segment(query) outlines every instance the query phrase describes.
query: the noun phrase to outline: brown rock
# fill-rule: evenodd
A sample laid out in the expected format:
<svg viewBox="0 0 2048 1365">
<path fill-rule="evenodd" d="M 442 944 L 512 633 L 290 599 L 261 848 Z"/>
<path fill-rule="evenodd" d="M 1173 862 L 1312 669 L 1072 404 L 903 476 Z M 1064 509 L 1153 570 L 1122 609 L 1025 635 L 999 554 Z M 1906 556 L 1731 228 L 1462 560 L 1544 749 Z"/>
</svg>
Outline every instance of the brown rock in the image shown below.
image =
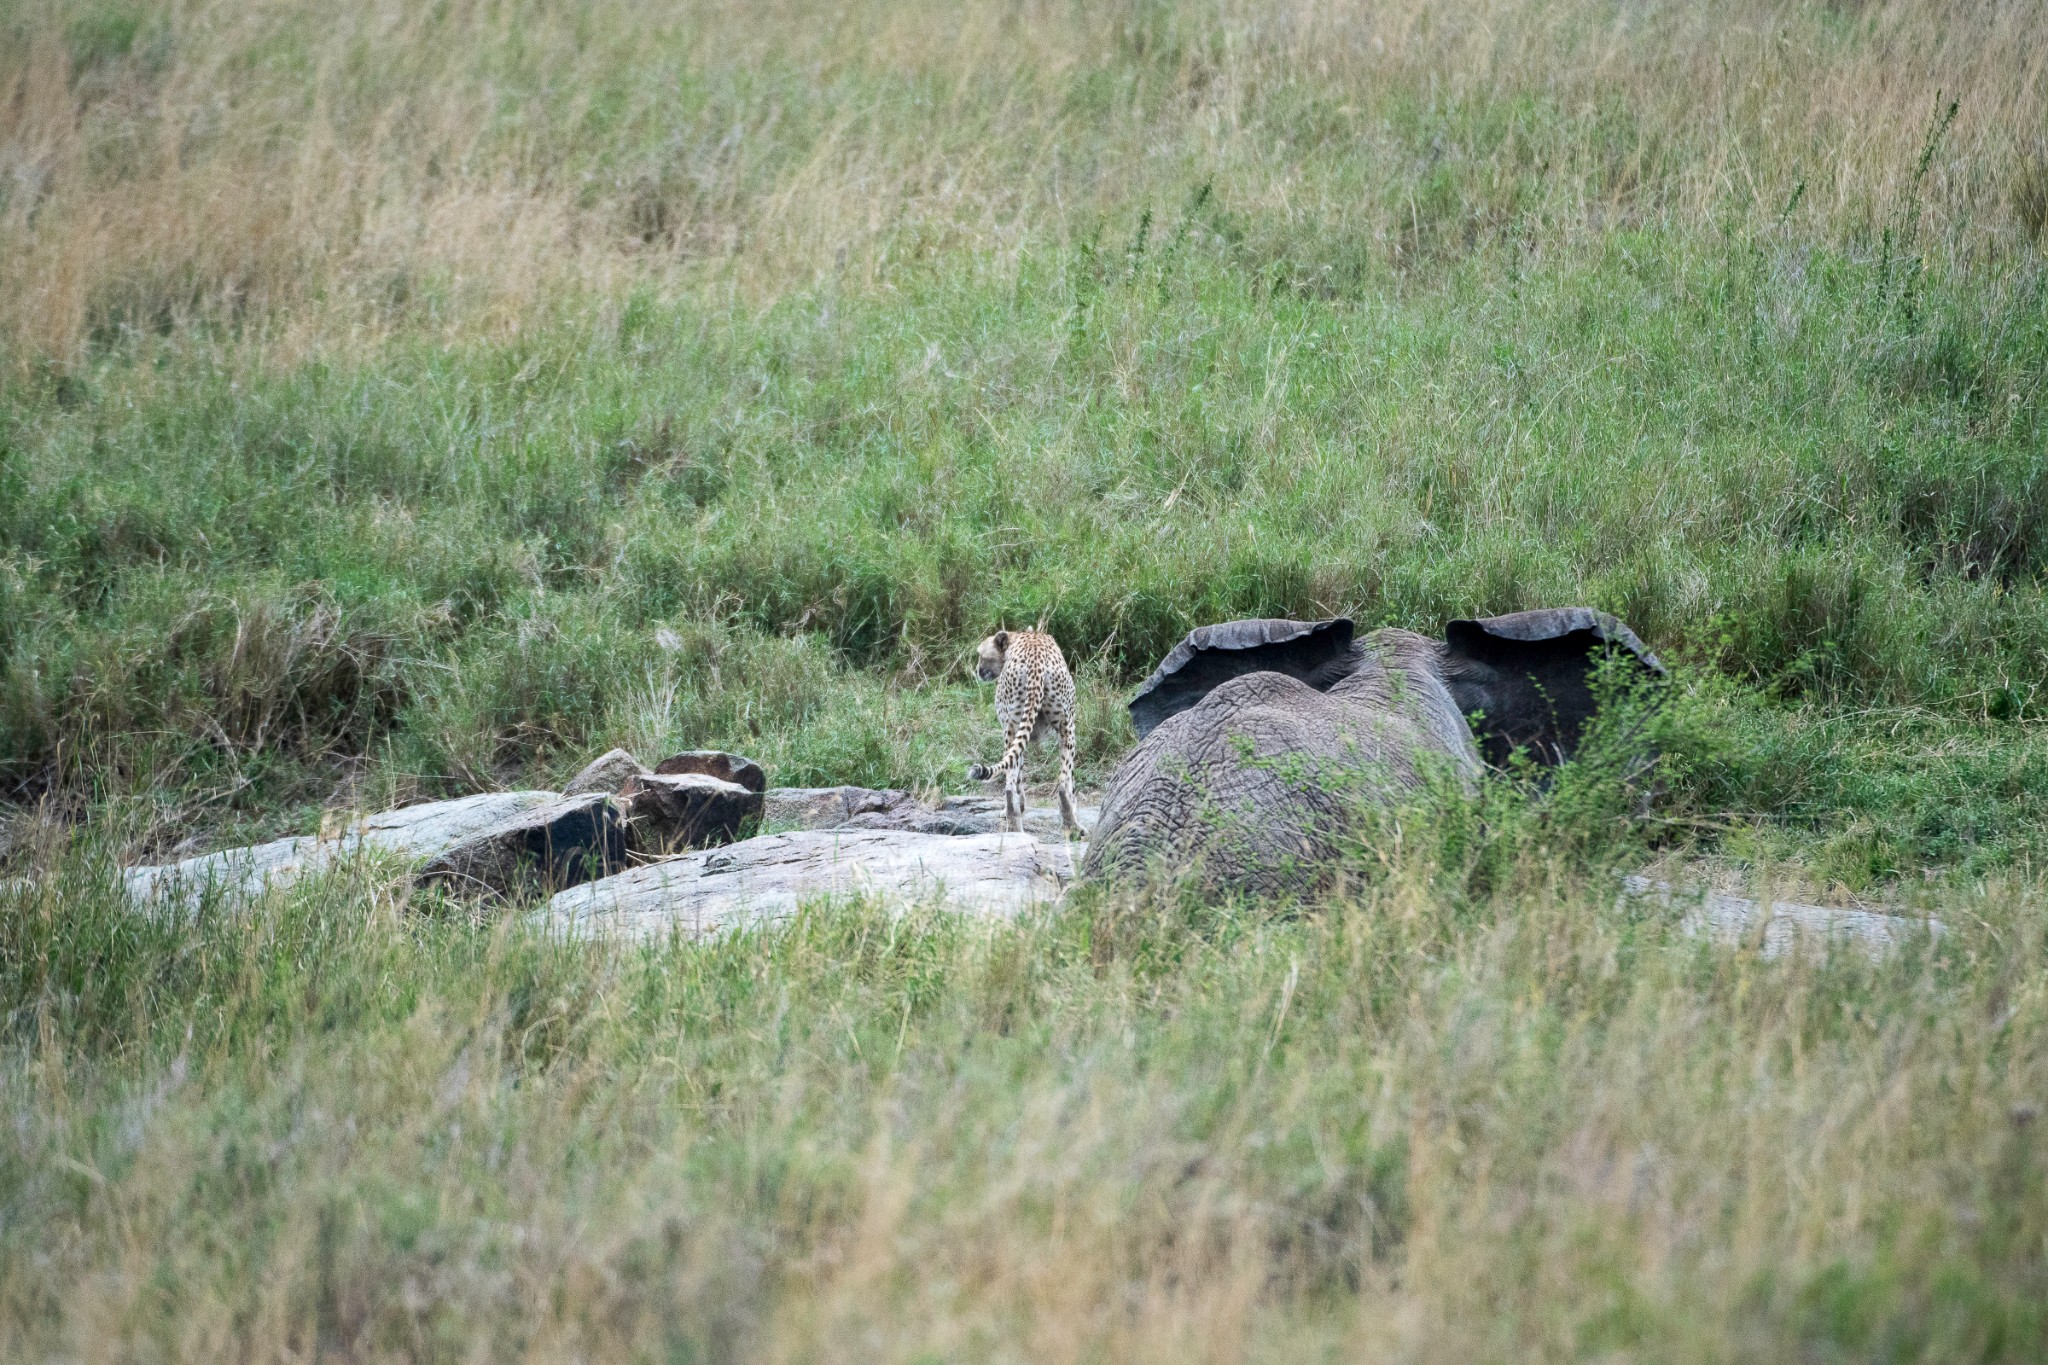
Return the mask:
<svg viewBox="0 0 2048 1365">
<path fill-rule="evenodd" d="M 432 858 L 417 875 L 418 884 L 438 884 L 461 894 L 507 896 L 532 887 L 551 892 L 615 873 L 626 861 L 626 830 L 620 811 L 605 793 L 589 793 L 528 810 L 469 835 Z"/>
<path fill-rule="evenodd" d="M 677 773 L 633 778 L 623 795 L 628 807 L 628 838 L 634 853 L 650 856 L 663 856 L 688 849 L 732 842 L 746 821 L 760 816 L 763 805 L 762 792 L 704 773 Z"/>
<path fill-rule="evenodd" d="M 596 792 L 611 796 L 620 793 L 630 779 L 647 774 L 649 770 L 627 751 L 615 747 L 593 761 L 577 774 L 563 789 L 563 796 L 578 796 Z"/>
<path fill-rule="evenodd" d="M 746 757 L 721 751 L 687 751 L 664 759 L 653 769 L 656 775 L 666 776 L 692 774 L 703 774 L 739 785 L 756 794 L 765 792 L 768 784 L 765 772 L 759 764 Z"/>
</svg>

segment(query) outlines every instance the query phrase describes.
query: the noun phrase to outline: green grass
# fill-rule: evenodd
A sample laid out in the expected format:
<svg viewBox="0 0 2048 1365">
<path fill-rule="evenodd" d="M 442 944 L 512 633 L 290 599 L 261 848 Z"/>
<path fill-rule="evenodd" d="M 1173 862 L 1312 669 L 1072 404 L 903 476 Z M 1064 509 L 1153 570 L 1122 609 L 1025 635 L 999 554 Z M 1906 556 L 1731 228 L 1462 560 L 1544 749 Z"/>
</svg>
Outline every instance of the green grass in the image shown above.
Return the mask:
<svg viewBox="0 0 2048 1365">
<path fill-rule="evenodd" d="M 1944 903 L 1954 929 L 1939 954 L 1772 965 L 1677 936 L 1662 916 L 1619 912 L 1599 879 L 1522 841 L 1486 893 L 1464 891 L 1470 870 L 1414 857 L 1340 905 L 1312 917 L 1092 902 L 1008 928 L 873 907 L 820 910 L 792 928 L 701 945 L 604 950 L 435 917 L 374 879 L 311 884 L 254 915 L 169 927 L 139 921 L 75 862 L 57 891 L 10 894 L 4 944 L 18 1060 L 7 1072 L 5 1324 L 16 1352 L 204 1354 L 210 1341 L 253 1355 L 874 1359 L 1166 1359 L 1575 1356 L 2028 1359 L 2042 1348 L 2048 1173 L 2035 1120 L 2047 1059 L 2039 892 L 1998 884 Z"/>
<path fill-rule="evenodd" d="M 2047 117 L 2027 66 L 2030 7 L 1458 3 L 1363 10 L 1214 3 L 541 6 L 70 5 L 0 4 L 0 822 L 0 1358 L 1241 1359 L 2021 1360 L 2048 1356 L 2043 880 L 2048 821 L 2048 263 L 2040 251 Z M 1660 799 L 1644 815 L 1592 763 L 1547 790 L 1509 782 L 1400 813 L 1361 850 L 1346 893 L 1306 913 L 1095 897 L 1014 927 L 963 923 L 919 907 L 825 906 L 786 931 L 641 949 L 553 943 L 364 869 L 182 924 L 136 918 L 112 894 L 113 864 L 318 826 L 323 811 L 561 781 L 601 749 L 738 748 L 783 782 L 960 789 L 995 725 L 964 664 L 980 635 L 1044 619 L 1081 675 L 1083 785 L 1100 783 L 1132 740 L 1123 699 L 1185 629 L 1229 616 L 1350 614 L 1369 628 L 1576 602 L 1622 615 L 1675 670 Z M 1646 865 L 1935 912 L 1950 935 L 1892 960 L 1771 963 L 1681 938 L 1665 913 L 1615 904 L 1614 873 Z"/>
<path fill-rule="evenodd" d="M 1992 281 L 1923 282 L 1912 324 L 1884 306 L 1878 265 L 1783 242 L 1711 254 L 1674 236 L 1629 235 L 1555 268 L 1494 255 L 1358 302 L 1265 289 L 1219 249 L 1103 272 L 1081 255 L 1024 261 L 1004 280 L 965 260 L 888 299 L 804 292 L 766 311 L 636 304 L 633 327 L 566 326 L 520 346 L 402 347 L 368 362 L 249 372 L 208 347 L 141 344 L 95 363 L 67 407 L 25 379 L 7 434 L 8 669 L 0 678 L 0 768 L 23 792 L 97 787 L 105 798 L 201 784 L 236 812 L 319 798 L 339 763 L 368 764 L 387 789 L 429 792 L 559 777 L 612 742 L 757 750 L 786 782 L 958 783 L 982 723 L 961 660 L 998 623 L 1047 621 L 1092 684 L 1083 762 L 1099 774 L 1127 739 L 1114 700 L 1191 625 L 1241 614 L 1332 614 L 1435 631 L 1451 616 L 1584 601 L 1618 612 L 1671 659 L 1743 685 L 1743 725 L 1778 746 L 1812 731 L 1866 737 L 1877 770 L 1914 751 L 1937 788 L 1976 750 L 2011 755 L 2021 800 L 2034 800 L 2048 617 L 2041 575 L 2048 544 L 2048 322 L 2038 261 Z M 1916 834 L 1915 859 L 2009 858 L 2030 850 L 2025 821 L 1987 833 L 1976 811 Z M 1816 800 L 1794 774 L 1759 772 L 1730 794 L 1739 808 L 1782 819 Z M 1900 790 L 1842 818 L 1885 820 Z"/>
</svg>

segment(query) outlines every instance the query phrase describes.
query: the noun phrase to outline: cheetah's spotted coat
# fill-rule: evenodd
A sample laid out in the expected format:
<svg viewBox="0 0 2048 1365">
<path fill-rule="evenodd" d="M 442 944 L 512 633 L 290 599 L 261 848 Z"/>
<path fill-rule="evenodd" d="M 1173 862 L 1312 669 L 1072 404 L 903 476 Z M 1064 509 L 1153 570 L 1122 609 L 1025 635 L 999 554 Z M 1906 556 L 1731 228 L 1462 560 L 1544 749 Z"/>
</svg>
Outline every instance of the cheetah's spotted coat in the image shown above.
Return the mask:
<svg viewBox="0 0 2048 1365">
<path fill-rule="evenodd" d="M 982 680 L 996 682 L 996 709 L 1005 740 L 1004 754 L 992 769 L 976 764 L 975 777 L 1004 779 L 1006 829 L 1021 830 L 1025 804 L 1023 773 L 1025 752 L 1031 740 L 1057 737 L 1061 746 L 1057 794 L 1063 823 L 1070 830 L 1079 830 L 1073 781 L 1077 687 L 1055 640 L 1044 631 L 1000 631 L 980 643 L 976 671 Z"/>
</svg>

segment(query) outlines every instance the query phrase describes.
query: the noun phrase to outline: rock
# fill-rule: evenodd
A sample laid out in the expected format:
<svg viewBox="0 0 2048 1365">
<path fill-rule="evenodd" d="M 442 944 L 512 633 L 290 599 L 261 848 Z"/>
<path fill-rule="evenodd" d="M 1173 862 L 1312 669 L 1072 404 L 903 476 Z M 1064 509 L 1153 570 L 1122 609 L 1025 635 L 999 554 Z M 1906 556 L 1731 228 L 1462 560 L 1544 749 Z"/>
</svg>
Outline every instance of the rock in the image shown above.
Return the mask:
<svg viewBox="0 0 2048 1365">
<path fill-rule="evenodd" d="M 1003 801 L 1000 796 L 968 795 L 945 796 L 939 803 L 938 810 L 965 826 L 970 826 L 977 832 L 994 832 L 1002 829 Z M 1026 820 L 1028 826 L 1035 811 L 1027 805 Z M 1057 807 L 1052 812 L 1057 825 Z M 1037 831 L 1027 829 L 1031 834 Z"/>
<path fill-rule="evenodd" d="M 898 820 L 906 822 L 902 827 L 909 828 L 911 823 L 929 817 L 934 813 L 907 792 L 896 789 L 872 789 L 857 787 L 839 788 L 845 803 L 845 814 L 842 822 L 866 819 L 876 822 L 866 827 L 875 828 L 893 827 L 883 822 Z M 926 831 L 931 832 L 957 832 L 953 831 Z"/>
<path fill-rule="evenodd" d="M 867 828 L 935 834 L 968 835 L 1001 832 L 1002 802 L 998 797 L 958 796 L 944 798 L 936 808 L 925 806 L 903 790 L 850 787 L 772 788 L 765 794 L 764 822 L 777 828 Z M 1056 806 L 1027 809 L 1026 832 L 1051 840 L 1065 837 Z M 1084 832 L 1091 827 L 1097 810 L 1083 806 L 1078 812 Z"/>
<path fill-rule="evenodd" d="M 1002 829 L 1003 801 L 1000 795 L 959 795 L 943 798 L 937 809 L 937 813 L 975 831 Z M 1046 839 L 1067 838 L 1056 802 L 1048 804 L 1030 803 L 1024 817 L 1025 832 Z M 1078 805 L 1076 813 L 1083 838 L 1092 832 L 1100 808 L 1094 805 Z"/>
<path fill-rule="evenodd" d="M 782 828 L 825 829 L 848 828 L 891 829 L 924 833 L 947 834 L 982 833 L 988 830 L 941 816 L 916 801 L 909 793 L 898 790 L 846 786 L 822 788 L 772 788 L 765 794 L 764 821 Z"/>
<path fill-rule="evenodd" d="M 999 826 L 993 822 L 964 819 L 956 812 L 928 808 L 903 791 L 848 788 L 847 815 L 841 828 L 894 829 L 918 833 L 963 836 L 998 832 Z"/>
<path fill-rule="evenodd" d="M 817 788 L 770 788 L 764 794 L 763 822 L 777 830 L 830 828 L 842 824 L 849 813 L 848 794 L 869 790 L 855 787 L 821 787 Z"/>
<path fill-rule="evenodd" d="M 1670 883 L 1637 876 L 1624 877 L 1625 894 L 1652 897 L 1664 905 L 1690 902 L 1679 923 L 1683 932 L 1732 946 L 1755 944 L 1765 959 L 1774 959 L 1800 948 L 1823 953 L 1836 944 L 1858 948 L 1874 960 L 1918 936 L 1939 939 L 1947 930 L 1939 920 L 1788 902 L 1762 902 L 1710 892 L 1689 894 L 1675 890 Z"/>
<path fill-rule="evenodd" d="M 844 788 L 846 816 L 834 827 L 899 831 L 945 835 L 965 835 L 995 832 L 989 828 L 935 811 L 919 802 L 907 792 L 891 789 Z"/>
<path fill-rule="evenodd" d="M 936 812 L 905 796 L 902 802 L 886 805 L 877 804 L 854 812 L 838 828 L 889 830 L 952 836 L 965 836 L 997 832 L 997 828 L 984 822 L 964 820 L 952 815 Z"/>
<path fill-rule="evenodd" d="M 415 880 L 422 885 L 441 885 L 460 894 L 508 896 L 537 885 L 551 891 L 610 875 L 624 866 L 626 859 L 625 821 L 609 795 L 596 792 L 564 799 L 519 814 L 476 833 L 439 853 L 420 869 Z"/>
<path fill-rule="evenodd" d="M 478 831 L 559 799 L 557 793 L 542 791 L 483 793 L 453 800 L 426 803 L 360 818 L 333 837 L 304 836 L 222 851 L 165 865 L 130 867 L 123 874 L 127 892 L 138 905 L 158 910 L 196 907 L 211 892 L 226 902 L 247 900 L 346 859 L 367 854 L 385 854 L 417 859 L 430 857 Z"/>
<path fill-rule="evenodd" d="M 728 843 L 735 839 L 745 821 L 759 816 L 763 806 L 763 793 L 704 773 L 684 773 L 672 775 L 657 774 L 633 779 L 623 795 L 629 813 L 629 838 L 635 853 L 659 857 L 686 849 Z"/>
<path fill-rule="evenodd" d="M 968 912 L 1007 918 L 1028 906 L 1057 900 L 1076 873 L 1084 845 L 1045 844 L 1024 834 L 953 836 L 876 830 L 777 833 L 640 867 L 557 894 L 536 916 L 547 925 L 576 936 L 660 937 L 675 932 L 695 939 L 734 929 L 768 925 L 790 918 L 802 904 L 829 896 L 876 895 L 894 904 L 940 901 Z"/>
<path fill-rule="evenodd" d="M 765 772 L 757 762 L 739 755 L 718 751 L 689 751 L 668 757 L 656 765 L 654 773 L 661 776 L 703 774 L 740 785 L 755 793 L 765 793 L 768 785 Z"/>
<path fill-rule="evenodd" d="M 593 761 L 577 774 L 563 789 L 563 796 L 577 796 L 591 793 L 618 795 L 630 779 L 648 774 L 649 770 L 631 754 L 622 749 L 614 748 Z"/>
</svg>

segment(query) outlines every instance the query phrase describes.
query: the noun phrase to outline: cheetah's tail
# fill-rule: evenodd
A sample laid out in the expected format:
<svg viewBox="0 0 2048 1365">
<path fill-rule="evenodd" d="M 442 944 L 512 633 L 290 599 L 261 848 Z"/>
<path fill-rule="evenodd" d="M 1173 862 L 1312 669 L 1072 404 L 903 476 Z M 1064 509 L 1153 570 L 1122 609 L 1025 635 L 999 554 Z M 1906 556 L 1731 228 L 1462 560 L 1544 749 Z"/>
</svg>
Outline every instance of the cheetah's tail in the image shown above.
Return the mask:
<svg viewBox="0 0 2048 1365">
<path fill-rule="evenodd" d="M 1020 716 L 1014 733 L 1011 737 L 1001 758 L 991 772 L 991 776 L 1007 774 L 1013 767 L 1021 762 L 1036 727 L 1039 713 L 1042 708 L 1042 704 L 1038 706 L 1033 706 L 1026 715 Z"/>
</svg>

